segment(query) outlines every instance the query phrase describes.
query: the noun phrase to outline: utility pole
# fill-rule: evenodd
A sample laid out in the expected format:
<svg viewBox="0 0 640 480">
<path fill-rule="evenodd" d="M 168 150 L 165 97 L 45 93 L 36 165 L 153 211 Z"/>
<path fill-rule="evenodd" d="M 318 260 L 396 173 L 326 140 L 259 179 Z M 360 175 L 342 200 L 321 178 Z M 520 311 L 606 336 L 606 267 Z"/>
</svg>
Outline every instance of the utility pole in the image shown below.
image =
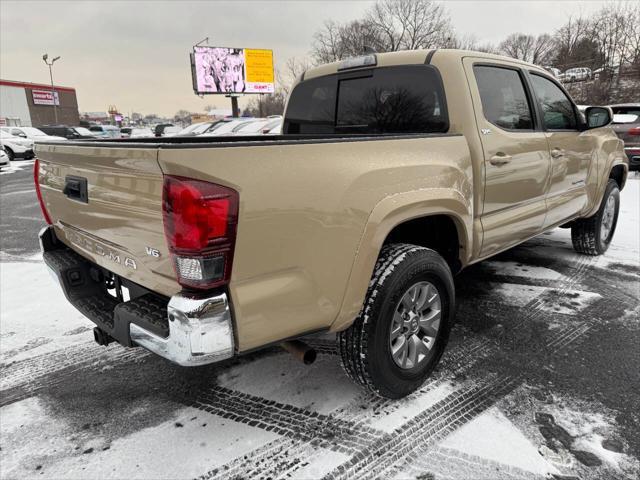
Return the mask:
<svg viewBox="0 0 640 480">
<path fill-rule="evenodd" d="M 51 85 L 52 97 L 53 104 L 54 110 L 55 124 L 58 125 L 57 107 L 56 102 L 56 98 L 54 85 L 52 73 L 52 67 L 55 62 L 62 57 L 58 56 L 52 59 L 51 62 L 48 62 L 48 55 L 49 54 L 45 53 L 42 58 L 45 63 L 49 68 Z"/>
</svg>

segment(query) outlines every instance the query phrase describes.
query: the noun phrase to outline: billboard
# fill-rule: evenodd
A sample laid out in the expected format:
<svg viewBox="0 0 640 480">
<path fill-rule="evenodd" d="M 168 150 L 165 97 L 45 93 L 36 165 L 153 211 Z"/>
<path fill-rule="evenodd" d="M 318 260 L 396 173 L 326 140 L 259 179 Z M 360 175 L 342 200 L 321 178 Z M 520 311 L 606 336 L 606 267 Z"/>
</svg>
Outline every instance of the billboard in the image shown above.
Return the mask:
<svg viewBox="0 0 640 480">
<path fill-rule="evenodd" d="M 211 47 L 207 46 L 196 46 L 191 56 L 193 87 L 196 94 L 211 94 L 274 93 L 274 86 L 273 54 L 272 50 Z"/>
<path fill-rule="evenodd" d="M 54 105 L 54 92 L 55 94 L 55 105 L 60 106 L 58 91 L 53 92 L 49 90 L 32 90 L 33 103 L 36 105 Z"/>
</svg>

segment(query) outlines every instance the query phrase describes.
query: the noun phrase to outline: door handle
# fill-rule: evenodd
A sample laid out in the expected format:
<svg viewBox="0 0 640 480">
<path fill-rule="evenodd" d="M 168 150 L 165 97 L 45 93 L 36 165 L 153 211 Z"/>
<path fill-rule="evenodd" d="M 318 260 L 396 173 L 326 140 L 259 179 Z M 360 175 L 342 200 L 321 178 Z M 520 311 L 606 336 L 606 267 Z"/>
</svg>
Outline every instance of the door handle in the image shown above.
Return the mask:
<svg viewBox="0 0 640 480">
<path fill-rule="evenodd" d="M 565 151 L 563 149 L 555 148 L 551 150 L 551 157 L 555 159 L 559 158 L 563 156 L 564 156 Z"/>
<path fill-rule="evenodd" d="M 501 152 L 498 152 L 498 153 L 490 158 L 490 162 L 492 165 L 499 166 L 504 165 L 510 162 L 512 158 L 512 156 L 511 155 L 507 155 Z"/>
</svg>

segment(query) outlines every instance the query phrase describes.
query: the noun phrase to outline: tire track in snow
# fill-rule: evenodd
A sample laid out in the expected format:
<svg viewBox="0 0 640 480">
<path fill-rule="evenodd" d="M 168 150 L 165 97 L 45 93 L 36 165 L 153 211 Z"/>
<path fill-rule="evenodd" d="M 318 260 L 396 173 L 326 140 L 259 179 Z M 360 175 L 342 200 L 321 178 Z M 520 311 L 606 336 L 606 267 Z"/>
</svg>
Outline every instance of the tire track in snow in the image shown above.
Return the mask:
<svg viewBox="0 0 640 480">
<path fill-rule="evenodd" d="M 541 294 L 527 304 L 521 311 L 527 312 L 524 316 L 520 317 L 516 323 L 509 328 L 507 334 L 512 335 L 517 334 L 520 328 L 530 321 L 543 311 L 545 304 L 540 297 L 547 291 L 552 289 L 560 293 L 570 289 L 584 277 L 593 261 L 590 257 L 580 257 L 578 263 L 578 267 L 567 277 L 554 283 L 547 284 Z M 457 374 L 470 369 L 479 361 L 495 352 L 498 347 L 492 338 L 484 338 L 462 347 L 458 355 L 453 354 L 453 361 L 466 359 L 466 364 L 450 373 Z M 278 477 L 278 472 L 287 471 L 294 471 L 304 464 L 304 460 L 307 456 L 307 444 L 301 441 L 295 449 L 279 449 L 279 453 L 270 458 L 270 469 L 267 473 L 275 473 Z M 402 408 L 401 402 L 375 397 L 375 409 L 388 413 Z M 409 399 L 423 393 L 446 380 L 438 380 L 429 383 L 417 392 L 411 395 Z M 369 412 L 361 412 L 360 416 L 353 417 L 343 416 L 348 421 L 359 420 L 363 421 L 369 418 Z M 352 458 L 361 457 L 362 451 L 354 454 Z M 562 339 L 558 344 L 557 349 L 562 348 Z M 282 442 L 289 441 L 283 438 Z M 490 398 L 489 392 L 486 398 Z M 337 418 L 343 418 L 340 414 Z M 278 441 L 274 441 L 276 446 Z M 450 396 L 457 393 L 453 392 Z M 424 413 L 431 409 L 427 409 Z"/>
<path fill-rule="evenodd" d="M 53 352 L 44 354 L 7 365 L 0 366 L 0 407 L 10 404 L 35 395 L 42 389 L 50 387 L 69 380 L 78 371 L 89 368 L 96 369 L 109 365 L 117 365 L 127 362 L 142 359 L 151 354 L 142 348 L 130 349 L 117 346 L 110 348 L 101 347 L 92 342 L 87 342 Z"/>
<path fill-rule="evenodd" d="M 457 450 L 444 447 L 436 447 L 428 450 L 425 455 L 418 456 L 403 468 L 400 474 L 403 478 L 417 478 L 429 473 L 439 480 L 445 480 L 476 479 L 483 478 L 495 480 L 545 480 L 549 477 L 541 475 L 509 465 L 504 464 Z"/>
<path fill-rule="evenodd" d="M 389 478 L 395 472 L 386 472 L 399 463 L 403 463 L 417 448 L 425 448 L 431 446 L 495 404 L 499 400 L 519 386 L 522 379 L 501 375 L 475 385 L 471 385 L 454 392 L 399 427 L 391 434 L 381 438 L 364 451 L 360 452 L 325 476 L 324 480 L 348 479 L 356 476 L 361 479 L 374 478 Z"/>
<path fill-rule="evenodd" d="M 186 399 L 190 406 L 224 418 L 275 433 L 287 438 L 297 438 L 304 441 L 312 441 L 315 446 L 343 452 L 354 452 L 364 448 L 382 435 L 380 431 L 364 425 L 359 425 L 345 419 L 337 419 L 332 416 L 310 411 L 290 404 L 285 404 L 218 386 L 214 386 L 198 393 L 195 399 Z"/>
</svg>

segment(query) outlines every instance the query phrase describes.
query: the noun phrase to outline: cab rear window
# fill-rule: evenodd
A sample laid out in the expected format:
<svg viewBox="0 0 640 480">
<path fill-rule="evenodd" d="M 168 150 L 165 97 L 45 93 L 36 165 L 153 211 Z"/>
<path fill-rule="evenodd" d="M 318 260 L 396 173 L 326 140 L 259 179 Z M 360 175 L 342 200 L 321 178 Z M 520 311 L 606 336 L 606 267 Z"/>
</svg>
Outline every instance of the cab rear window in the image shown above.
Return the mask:
<svg viewBox="0 0 640 480">
<path fill-rule="evenodd" d="M 448 118 L 444 91 L 439 73 L 432 65 L 412 65 L 411 66 L 383 67 L 362 71 L 338 73 L 301 82 L 292 92 L 285 117 L 283 132 L 290 134 L 311 134 L 356 133 L 363 134 L 442 133 L 448 130 Z"/>
</svg>

